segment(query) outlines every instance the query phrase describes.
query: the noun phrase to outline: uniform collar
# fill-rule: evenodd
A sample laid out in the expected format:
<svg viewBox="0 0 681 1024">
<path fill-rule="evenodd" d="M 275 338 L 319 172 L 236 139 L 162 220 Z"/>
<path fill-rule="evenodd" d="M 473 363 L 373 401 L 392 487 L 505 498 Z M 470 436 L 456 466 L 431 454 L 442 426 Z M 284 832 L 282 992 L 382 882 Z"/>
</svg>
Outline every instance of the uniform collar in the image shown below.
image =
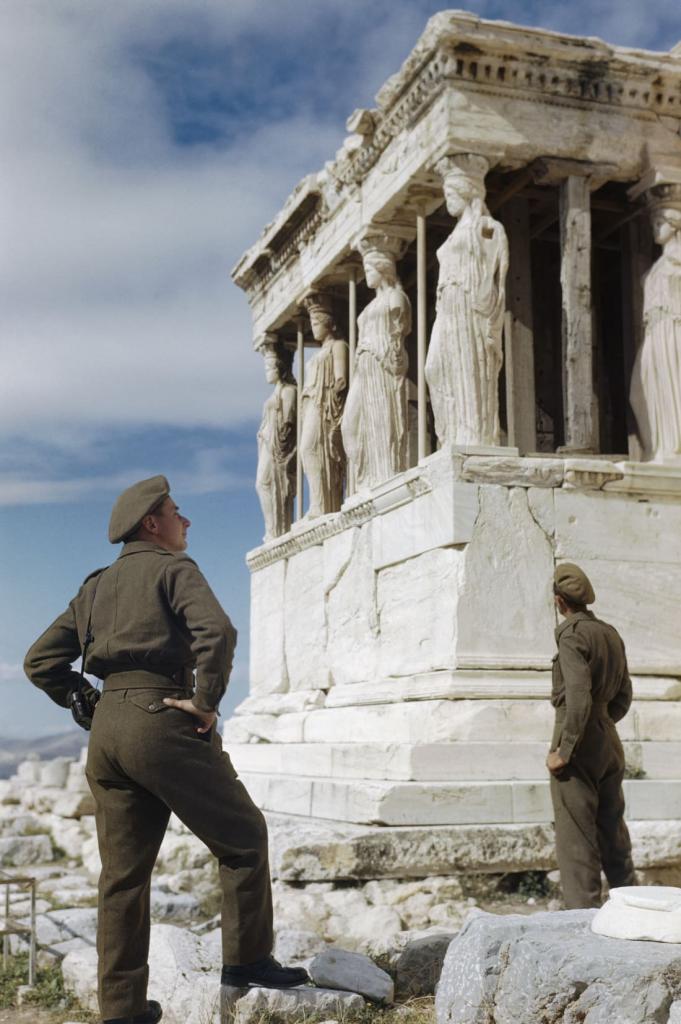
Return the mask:
<svg viewBox="0 0 681 1024">
<path fill-rule="evenodd" d="M 583 612 L 578 612 L 569 618 L 567 618 L 556 627 L 555 634 L 556 641 L 568 627 L 568 626 L 573 625 L 577 622 L 583 620 L 591 620 L 595 619 L 594 614 L 590 611 L 587 610 Z"/>
<path fill-rule="evenodd" d="M 118 557 L 121 558 L 134 554 L 150 551 L 164 555 L 171 555 L 174 553 L 152 542 L 140 541 L 130 541 L 125 543 Z"/>
</svg>

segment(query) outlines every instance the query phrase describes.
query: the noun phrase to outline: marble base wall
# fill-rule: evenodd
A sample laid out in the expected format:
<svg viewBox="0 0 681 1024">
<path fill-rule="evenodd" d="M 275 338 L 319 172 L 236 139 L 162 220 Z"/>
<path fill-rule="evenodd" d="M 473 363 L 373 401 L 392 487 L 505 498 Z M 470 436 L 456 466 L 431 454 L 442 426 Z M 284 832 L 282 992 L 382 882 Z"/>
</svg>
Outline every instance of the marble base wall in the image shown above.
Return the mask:
<svg viewBox="0 0 681 1024">
<path fill-rule="evenodd" d="M 548 698 L 556 619 L 552 595 L 552 571 L 559 560 L 577 561 L 591 577 L 597 596 L 594 612 L 617 626 L 626 641 L 636 701 L 619 728 L 626 752 L 628 817 L 636 822 L 681 819 L 681 629 L 681 471 L 597 460 L 501 457 L 439 452 L 398 478 L 346 502 L 340 513 L 296 525 L 289 535 L 248 555 L 252 574 L 251 694 L 225 726 L 224 743 L 257 802 L 267 811 L 358 826 L 413 827 L 488 825 L 501 828 L 550 822 L 552 817 L 544 760 L 553 720 Z"/>
</svg>

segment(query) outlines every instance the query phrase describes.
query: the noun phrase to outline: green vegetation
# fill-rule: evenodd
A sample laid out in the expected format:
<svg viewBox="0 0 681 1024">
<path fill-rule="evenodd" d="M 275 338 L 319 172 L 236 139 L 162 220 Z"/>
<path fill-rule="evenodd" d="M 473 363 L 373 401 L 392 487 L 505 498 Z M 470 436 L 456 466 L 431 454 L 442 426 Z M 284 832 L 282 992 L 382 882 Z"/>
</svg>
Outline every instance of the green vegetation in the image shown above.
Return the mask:
<svg viewBox="0 0 681 1024">
<path fill-rule="evenodd" d="M 74 1020 L 87 1022 L 92 1020 L 92 1015 L 85 1012 L 71 995 L 65 991 L 60 965 L 56 964 L 46 968 L 38 969 L 35 989 L 23 993 L 22 1006 L 29 1005 L 54 1010 L 58 1009 L 62 1015 L 66 1014 Z M 18 954 L 9 958 L 6 970 L 0 960 L 0 1009 L 8 1009 L 17 1006 L 17 994 L 19 987 L 27 984 L 28 974 L 28 954 Z"/>
</svg>

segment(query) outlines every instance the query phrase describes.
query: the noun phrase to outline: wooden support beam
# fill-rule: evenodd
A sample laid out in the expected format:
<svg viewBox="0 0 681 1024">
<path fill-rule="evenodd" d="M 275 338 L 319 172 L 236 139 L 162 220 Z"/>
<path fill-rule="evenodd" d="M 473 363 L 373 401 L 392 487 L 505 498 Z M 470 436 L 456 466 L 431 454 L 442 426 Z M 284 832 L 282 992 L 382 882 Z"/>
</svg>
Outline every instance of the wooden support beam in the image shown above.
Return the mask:
<svg viewBox="0 0 681 1024">
<path fill-rule="evenodd" d="M 533 180 L 534 172 L 532 167 L 528 166 L 519 171 L 501 191 L 496 193 L 488 193 L 487 204 L 490 212 L 495 212 L 499 210 L 514 196 Z"/>
<path fill-rule="evenodd" d="M 595 447 L 593 379 L 593 331 L 592 320 L 590 183 L 586 177 L 569 176 L 561 185 L 560 193 L 563 389 L 565 432 L 565 448 L 580 451 L 593 451 Z"/>
<path fill-rule="evenodd" d="M 527 200 L 516 196 L 507 203 L 501 216 L 509 242 L 509 267 L 506 284 L 506 303 L 510 318 L 510 346 L 507 352 L 508 363 L 506 378 L 506 401 L 508 424 L 508 444 L 519 448 L 521 455 L 536 450 L 535 376 L 530 243 L 529 228 L 529 206 Z"/>
</svg>

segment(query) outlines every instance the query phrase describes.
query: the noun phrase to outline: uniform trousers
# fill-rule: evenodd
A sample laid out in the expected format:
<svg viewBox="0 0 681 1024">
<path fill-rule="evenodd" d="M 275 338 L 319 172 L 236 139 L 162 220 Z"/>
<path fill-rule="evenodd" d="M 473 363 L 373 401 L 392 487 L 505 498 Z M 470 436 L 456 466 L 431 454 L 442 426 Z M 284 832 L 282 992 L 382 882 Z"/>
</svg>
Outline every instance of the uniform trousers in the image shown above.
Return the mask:
<svg viewBox="0 0 681 1024">
<path fill-rule="evenodd" d="M 550 787 L 554 811 L 556 851 L 565 905 L 569 909 L 601 907 L 601 868 L 610 887 L 636 884 L 629 833 L 624 818 L 625 803 L 622 787 L 625 763 L 623 749 L 614 724 L 604 711 L 593 713 L 586 725 L 584 733 L 567 766 L 558 776 L 551 774 Z M 552 749 L 556 749 L 559 744 L 561 722 L 558 716 Z"/>
<path fill-rule="evenodd" d="M 97 944 L 100 1012 L 104 1018 L 141 1014 L 146 1008 L 150 922 L 150 877 L 172 811 L 217 857 L 222 895 L 222 932 L 223 964 L 249 964 L 269 954 L 273 946 L 272 904 L 265 819 L 237 777 L 214 726 L 205 739 L 196 732 L 197 718 L 162 703 L 164 696 L 187 697 L 192 694 L 171 689 L 143 689 L 144 673 L 128 673 L 131 688 L 105 689 L 94 716 L 87 761 L 87 778 L 96 802 L 96 824 L 102 867 L 99 883 Z"/>
</svg>

